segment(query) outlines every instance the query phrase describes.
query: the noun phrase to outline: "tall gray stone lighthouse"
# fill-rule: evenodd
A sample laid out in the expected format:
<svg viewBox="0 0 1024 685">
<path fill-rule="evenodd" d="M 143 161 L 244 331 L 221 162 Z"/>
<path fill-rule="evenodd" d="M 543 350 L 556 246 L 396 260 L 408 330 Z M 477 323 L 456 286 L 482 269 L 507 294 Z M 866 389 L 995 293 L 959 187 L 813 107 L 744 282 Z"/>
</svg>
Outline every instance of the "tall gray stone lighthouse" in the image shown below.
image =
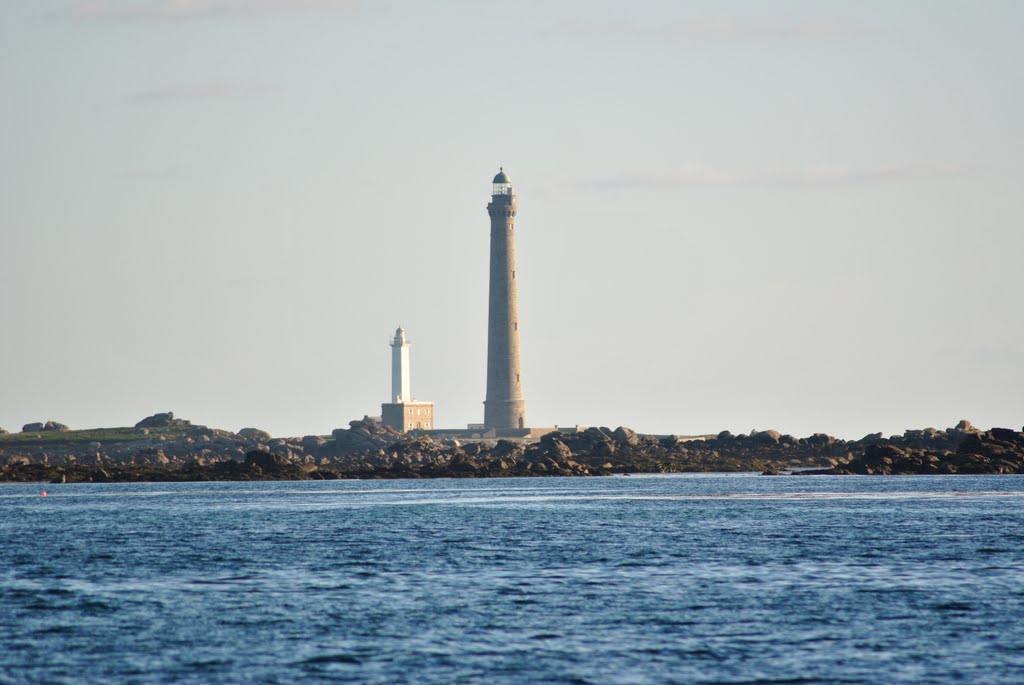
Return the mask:
<svg viewBox="0 0 1024 685">
<path fill-rule="evenodd" d="M 498 431 L 525 429 L 525 402 L 522 391 L 518 304 L 515 255 L 514 227 L 517 208 L 517 199 L 508 175 L 501 169 L 493 180 L 491 201 L 487 206 L 490 219 L 490 272 L 489 295 L 487 385 L 484 420 L 485 425 Z"/>
</svg>

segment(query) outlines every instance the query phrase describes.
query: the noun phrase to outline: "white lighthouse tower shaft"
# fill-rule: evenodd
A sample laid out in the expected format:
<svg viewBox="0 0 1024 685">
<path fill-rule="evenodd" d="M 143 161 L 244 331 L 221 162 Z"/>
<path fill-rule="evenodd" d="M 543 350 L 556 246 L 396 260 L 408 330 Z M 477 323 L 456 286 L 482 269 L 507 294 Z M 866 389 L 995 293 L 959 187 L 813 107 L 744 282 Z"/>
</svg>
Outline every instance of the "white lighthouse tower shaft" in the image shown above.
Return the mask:
<svg viewBox="0 0 1024 685">
<path fill-rule="evenodd" d="M 494 177 L 491 201 L 487 207 L 490 218 L 490 262 L 487 379 L 484 422 L 487 427 L 501 430 L 525 428 L 525 402 L 522 391 L 518 303 L 516 273 L 514 229 L 517 206 L 517 199 L 508 175 L 502 170 Z"/>
<path fill-rule="evenodd" d="M 392 402 L 405 403 L 412 401 L 411 392 L 409 355 L 410 342 L 406 339 L 403 329 L 399 326 L 391 343 L 392 351 Z"/>
</svg>

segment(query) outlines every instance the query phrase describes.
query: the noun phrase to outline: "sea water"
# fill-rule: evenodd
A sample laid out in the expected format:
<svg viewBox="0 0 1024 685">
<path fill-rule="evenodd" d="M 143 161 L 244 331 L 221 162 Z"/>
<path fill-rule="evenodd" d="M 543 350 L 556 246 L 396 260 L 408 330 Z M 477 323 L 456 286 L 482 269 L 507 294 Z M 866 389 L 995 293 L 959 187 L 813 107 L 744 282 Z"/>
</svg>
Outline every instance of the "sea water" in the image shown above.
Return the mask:
<svg viewBox="0 0 1024 685">
<path fill-rule="evenodd" d="M 0 683 L 773 683 L 1024 683 L 1024 476 L 845 477 L 699 476 L 463 480 L 0 486 Z"/>
</svg>

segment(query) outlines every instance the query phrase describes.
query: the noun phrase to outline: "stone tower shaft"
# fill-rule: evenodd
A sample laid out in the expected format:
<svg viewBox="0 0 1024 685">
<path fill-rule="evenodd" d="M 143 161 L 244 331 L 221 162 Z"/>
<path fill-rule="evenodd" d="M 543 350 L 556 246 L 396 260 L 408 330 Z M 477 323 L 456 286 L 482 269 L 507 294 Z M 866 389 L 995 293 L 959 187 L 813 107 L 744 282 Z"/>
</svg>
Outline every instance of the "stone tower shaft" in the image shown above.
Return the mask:
<svg viewBox="0 0 1024 685">
<path fill-rule="evenodd" d="M 517 199 L 508 177 L 502 170 L 494 179 L 491 201 L 487 206 L 490 219 L 490 266 L 488 332 L 487 383 L 484 423 L 488 428 L 503 429 L 520 429 L 525 427 L 525 403 L 522 392 L 518 302 L 516 274 L 514 228 L 517 209 Z"/>
</svg>

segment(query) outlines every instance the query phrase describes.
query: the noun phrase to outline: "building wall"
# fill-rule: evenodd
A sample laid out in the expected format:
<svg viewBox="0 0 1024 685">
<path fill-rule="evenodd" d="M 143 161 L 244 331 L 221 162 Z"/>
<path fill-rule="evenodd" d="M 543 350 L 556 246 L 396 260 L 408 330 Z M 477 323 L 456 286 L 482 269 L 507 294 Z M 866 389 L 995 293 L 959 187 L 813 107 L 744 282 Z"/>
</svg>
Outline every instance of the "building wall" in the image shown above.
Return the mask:
<svg viewBox="0 0 1024 685">
<path fill-rule="evenodd" d="M 401 432 L 407 432 L 411 430 L 433 430 L 435 425 L 434 418 L 434 402 L 411 402 L 409 403 L 388 403 L 382 404 L 382 413 L 381 418 L 382 424 Z"/>
</svg>

